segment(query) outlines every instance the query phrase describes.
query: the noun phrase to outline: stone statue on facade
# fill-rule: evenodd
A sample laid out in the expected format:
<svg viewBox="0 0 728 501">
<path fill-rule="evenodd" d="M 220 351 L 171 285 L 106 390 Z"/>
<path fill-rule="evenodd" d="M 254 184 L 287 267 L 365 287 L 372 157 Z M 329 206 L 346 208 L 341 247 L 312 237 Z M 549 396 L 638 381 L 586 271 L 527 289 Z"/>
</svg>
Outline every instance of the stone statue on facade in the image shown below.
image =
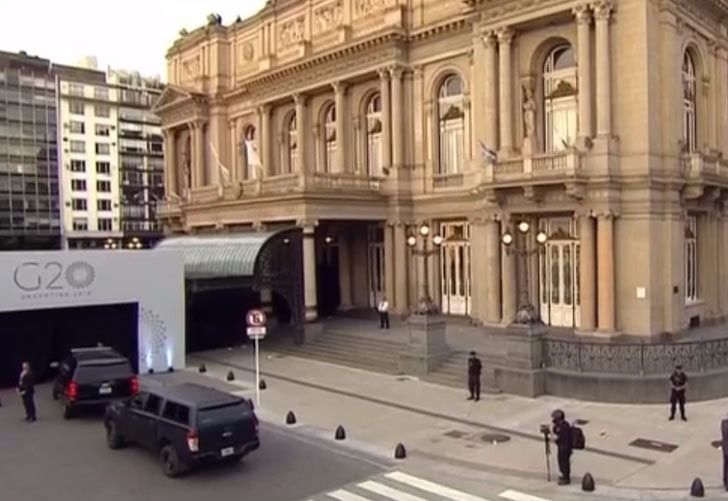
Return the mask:
<svg viewBox="0 0 728 501">
<path fill-rule="evenodd" d="M 536 113 L 537 105 L 534 96 L 534 90 L 529 86 L 524 86 L 524 101 L 522 106 L 523 114 L 524 130 L 523 155 L 526 156 L 530 156 L 533 154 L 536 131 Z"/>
<path fill-rule="evenodd" d="M 185 199 L 189 199 L 189 194 L 191 186 L 191 150 L 189 141 L 188 141 L 182 155 L 182 168 L 183 192 L 183 196 Z"/>
</svg>

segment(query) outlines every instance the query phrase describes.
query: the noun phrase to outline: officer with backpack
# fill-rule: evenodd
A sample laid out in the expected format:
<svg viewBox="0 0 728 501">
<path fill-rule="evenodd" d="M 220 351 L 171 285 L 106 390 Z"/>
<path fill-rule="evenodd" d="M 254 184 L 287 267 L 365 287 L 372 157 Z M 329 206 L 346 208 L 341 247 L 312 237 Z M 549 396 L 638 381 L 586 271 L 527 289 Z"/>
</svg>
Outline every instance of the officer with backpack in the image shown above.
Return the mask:
<svg viewBox="0 0 728 501">
<path fill-rule="evenodd" d="M 581 429 L 576 427 L 572 427 L 569 422 L 565 420 L 565 414 L 562 410 L 558 409 L 552 412 L 553 431 L 557 448 L 557 454 L 558 464 L 561 476 L 558 480 L 558 485 L 569 485 L 571 472 L 571 456 L 574 449 L 583 449 L 585 446 L 585 438 Z"/>
</svg>

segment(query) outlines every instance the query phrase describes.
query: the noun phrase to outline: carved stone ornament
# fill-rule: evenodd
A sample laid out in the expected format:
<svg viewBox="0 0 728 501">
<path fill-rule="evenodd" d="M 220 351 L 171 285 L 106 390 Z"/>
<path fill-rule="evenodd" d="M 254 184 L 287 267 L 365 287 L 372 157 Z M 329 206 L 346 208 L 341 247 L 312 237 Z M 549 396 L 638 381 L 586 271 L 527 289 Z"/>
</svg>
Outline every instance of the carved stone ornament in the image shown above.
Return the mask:
<svg viewBox="0 0 728 501">
<path fill-rule="evenodd" d="M 359 16 L 363 16 L 371 14 L 375 12 L 383 9 L 385 4 L 385 0 L 356 0 L 356 11 Z"/>
<path fill-rule="evenodd" d="M 242 47 L 242 55 L 244 60 L 248 62 L 253 60 L 254 56 L 254 48 L 252 43 L 250 42 L 245 42 Z"/>
<path fill-rule="evenodd" d="M 200 64 L 199 57 L 195 57 L 183 61 L 182 65 L 185 77 L 197 77 L 200 73 Z"/>
<path fill-rule="evenodd" d="M 287 21 L 280 26 L 279 37 L 279 44 L 281 48 L 286 48 L 293 44 L 301 42 L 303 40 L 304 32 L 304 17 L 298 17 L 298 18 Z"/>
<path fill-rule="evenodd" d="M 321 33 L 334 29 L 342 23 L 343 15 L 343 10 L 341 1 L 337 1 L 326 5 L 318 9 L 314 13 L 314 33 Z"/>
</svg>

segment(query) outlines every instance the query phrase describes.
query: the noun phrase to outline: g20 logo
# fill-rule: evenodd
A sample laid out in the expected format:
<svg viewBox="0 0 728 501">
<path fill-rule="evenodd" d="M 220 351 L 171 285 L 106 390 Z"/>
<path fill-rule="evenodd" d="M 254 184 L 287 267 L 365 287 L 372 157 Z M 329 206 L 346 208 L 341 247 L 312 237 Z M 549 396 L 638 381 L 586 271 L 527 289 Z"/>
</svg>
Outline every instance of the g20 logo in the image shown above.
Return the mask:
<svg viewBox="0 0 728 501">
<path fill-rule="evenodd" d="M 68 287 L 78 290 L 88 288 L 93 282 L 95 278 L 94 268 L 88 262 L 78 261 L 67 265 L 54 261 L 43 263 L 29 261 L 21 264 L 14 270 L 13 281 L 18 288 L 26 292 L 51 291 L 62 291 Z"/>
</svg>

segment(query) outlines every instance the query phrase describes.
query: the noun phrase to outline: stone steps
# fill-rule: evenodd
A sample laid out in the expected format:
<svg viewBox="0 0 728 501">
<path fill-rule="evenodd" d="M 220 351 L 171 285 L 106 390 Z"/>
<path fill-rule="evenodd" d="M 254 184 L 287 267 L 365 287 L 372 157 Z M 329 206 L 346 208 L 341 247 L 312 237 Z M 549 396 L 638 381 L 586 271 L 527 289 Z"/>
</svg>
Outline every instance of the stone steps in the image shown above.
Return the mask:
<svg viewBox="0 0 728 501">
<path fill-rule="evenodd" d="M 467 352 L 453 352 L 437 369 L 424 378 L 429 382 L 454 387 L 463 388 L 467 388 L 467 361 L 469 356 Z"/>
</svg>

